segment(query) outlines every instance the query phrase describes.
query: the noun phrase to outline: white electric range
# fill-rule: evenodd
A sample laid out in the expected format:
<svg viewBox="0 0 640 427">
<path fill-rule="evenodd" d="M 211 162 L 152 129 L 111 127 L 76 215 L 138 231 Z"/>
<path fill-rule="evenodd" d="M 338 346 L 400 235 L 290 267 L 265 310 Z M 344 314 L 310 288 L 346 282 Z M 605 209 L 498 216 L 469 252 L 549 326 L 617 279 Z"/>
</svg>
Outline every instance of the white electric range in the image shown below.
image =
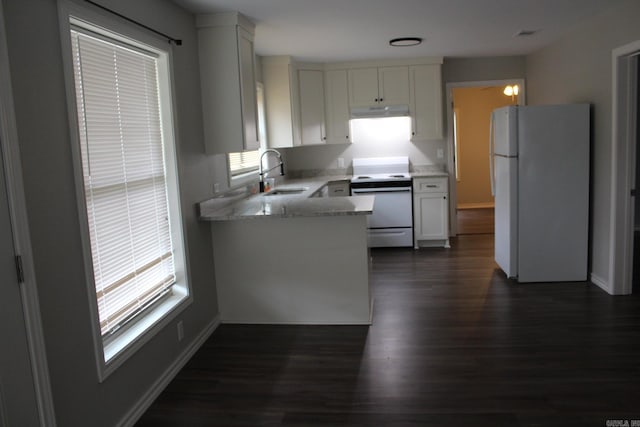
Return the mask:
<svg viewBox="0 0 640 427">
<path fill-rule="evenodd" d="M 373 212 L 368 218 L 368 239 L 369 247 L 413 247 L 412 187 L 409 172 L 409 157 L 395 157 L 353 158 L 353 177 L 351 181 L 351 192 L 352 196 L 365 195 L 375 195 L 375 200 Z"/>
</svg>

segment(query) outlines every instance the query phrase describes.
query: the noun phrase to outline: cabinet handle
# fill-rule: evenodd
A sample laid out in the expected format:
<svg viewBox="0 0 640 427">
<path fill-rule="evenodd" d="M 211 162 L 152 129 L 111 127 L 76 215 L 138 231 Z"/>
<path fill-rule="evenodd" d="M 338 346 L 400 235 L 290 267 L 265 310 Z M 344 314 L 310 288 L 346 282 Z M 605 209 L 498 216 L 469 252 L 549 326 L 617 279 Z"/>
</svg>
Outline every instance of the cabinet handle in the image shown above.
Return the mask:
<svg viewBox="0 0 640 427">
<path fill-rule="evenodd" d="M 437 188 L 437 185 L 433 184 L 427 184 L 427 188 Z"/>
<path fill-rule="evenodd" d="M 379 101 L 382 102 L 383 102 L 383 98 L 380 98 Z"/>
<path fill-rule="evenodd" d="M 377 98 L 376 97 L 374 101 L 376 102 L 379 102 L 379 99 Z"/>
<path fill-rule="evenodd" d="M 346 139 L 349 139 L 349 135 L 346 135 Z"/>
</svg>

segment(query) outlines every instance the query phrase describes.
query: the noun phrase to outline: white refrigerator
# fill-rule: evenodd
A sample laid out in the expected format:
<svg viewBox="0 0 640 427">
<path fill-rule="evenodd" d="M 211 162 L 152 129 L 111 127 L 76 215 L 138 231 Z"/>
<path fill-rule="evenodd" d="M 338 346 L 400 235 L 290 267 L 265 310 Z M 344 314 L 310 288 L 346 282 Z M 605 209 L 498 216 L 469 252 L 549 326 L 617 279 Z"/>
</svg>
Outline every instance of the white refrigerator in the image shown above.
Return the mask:
<svg viewBox="0 0 640 427">
<path fill-rule="evenodd" d="M 490 161 L 492 191 L 495 197 L 495 260 L 508 277 L 515 278 L 520 282 L 587 281 L 589 205 L 590 108 L 587 104 L 568 105 L 512 106 L 496 109 L 491 116 Z"/>
</svg>

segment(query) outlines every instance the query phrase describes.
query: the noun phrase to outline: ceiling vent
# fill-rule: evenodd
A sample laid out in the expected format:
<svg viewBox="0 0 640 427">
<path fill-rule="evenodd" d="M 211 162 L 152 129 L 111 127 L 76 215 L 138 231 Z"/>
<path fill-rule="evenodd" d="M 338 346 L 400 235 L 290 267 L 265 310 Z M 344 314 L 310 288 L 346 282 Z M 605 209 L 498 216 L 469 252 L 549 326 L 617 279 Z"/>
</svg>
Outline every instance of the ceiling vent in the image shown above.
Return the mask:
<svg viewBox="0 0 640 427">
<path fill-rule="evenodd" d="M 533 35 L 539 31 L 537 30 L 521 30 L 514 34 L 514 37 L 528 37 Z"/>
</svg>

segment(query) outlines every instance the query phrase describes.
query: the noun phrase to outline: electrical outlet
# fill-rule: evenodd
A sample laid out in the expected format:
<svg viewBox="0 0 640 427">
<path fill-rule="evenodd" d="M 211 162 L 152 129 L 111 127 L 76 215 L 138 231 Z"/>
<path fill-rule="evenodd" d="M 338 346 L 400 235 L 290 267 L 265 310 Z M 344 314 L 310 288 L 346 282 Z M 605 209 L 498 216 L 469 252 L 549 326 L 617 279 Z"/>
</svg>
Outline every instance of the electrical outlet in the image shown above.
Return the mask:
<svg viewBox="0 0 640 427">
<path fill-rule="evenodd" d="M 180 343 L 184 337 L 183 321 L 179 321 L 177 324 L 177 334 L 178 340 Z"/>
<path fill-rule="evenodd" d="M 218 193 L 220 190 L 220 184 L 218 183 L 214 183 L 213 186 L 213 191 L 214 193 Z"/>
<path fill-rule="evenodd" d="M 337 164 L 338 168 L 344 168 L 345 166 L 344 158 L 339 157 L 337 160 Z"/>
<path fill-rule="evenodd" d="M 441 159 L 444 158 L 444 151 L 441 147 L 440 149 L 437 149 L 437 158 Z"/>
</svg>

